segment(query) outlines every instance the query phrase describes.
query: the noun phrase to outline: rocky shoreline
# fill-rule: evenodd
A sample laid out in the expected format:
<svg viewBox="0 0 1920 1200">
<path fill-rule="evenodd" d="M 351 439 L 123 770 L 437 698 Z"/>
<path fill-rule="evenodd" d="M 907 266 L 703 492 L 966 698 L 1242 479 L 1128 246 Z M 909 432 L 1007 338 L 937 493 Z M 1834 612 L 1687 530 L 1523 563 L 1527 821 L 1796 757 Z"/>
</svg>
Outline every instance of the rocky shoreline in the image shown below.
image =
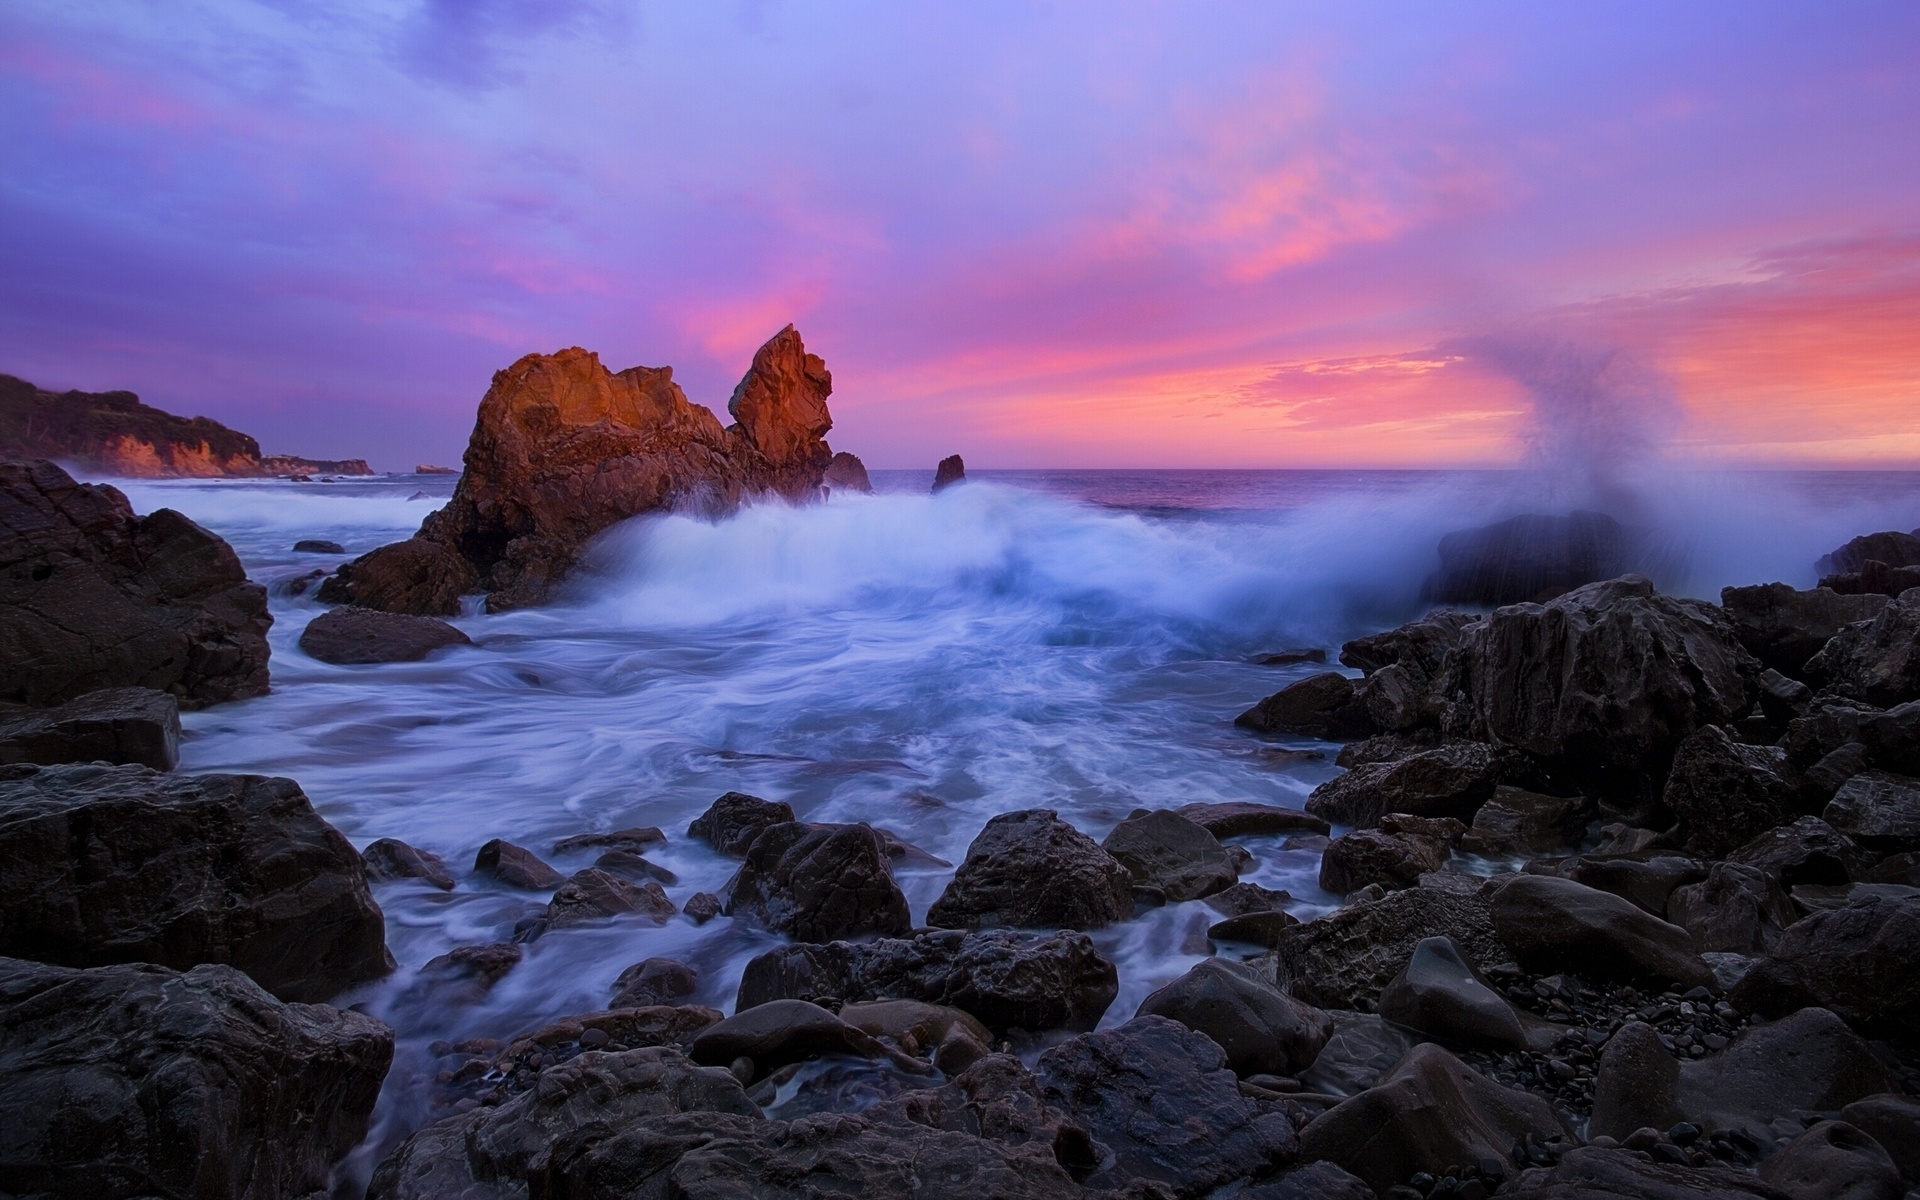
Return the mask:
<svg viewBox="0 0 1920 1200">
<path fill-rule="evenodd" d="M 1900 1200 L 1920 1182 L 1920 589 L 1899 588 L 1920 564 L 1920 536 L 1873 533 L 1830 555 L 1821 588 L 1730 587 L 1719 604 L 1664 595 L 1634 574 L 1585 582 L 1580 553 L 1504 574 L 1466 560 L 1515 533 L 1455 540 L 1447 567 L 1489 605 L 1515 586 L 1529 599 L 1481 611 L 1442 610 L 1341 647 L 1339 662 L 1250 706 L 1241 736 L 1336 740 L 1344 769 L 1295 810 L 1233 801 L 1133 812 L 1097 839 L 1044 807 L 1002 812 L 984 823 L 920 925 L 893 875 L 904 864 L 948 867 L 895 829 L 801 820 L 786 802 L 728 791 L 686 828 L 595 831 L 535 849 L 492 838 L 459 864 L 387 837 L 355 850 L 286 778 L 175 774 L 180 709 L 258 695 L 267 688 L 266 599 L 221 539 L 166 510 L 138 518 L 119 494 L 42 464 L 0 465 L 0 639 L 11 707 L 0 718 L 0 1172 L 10 1193 L 60 1197 L 348 1195 L 396 1044 L 384 1022 L 327 1003 L 393 971 L 377 889 L 497 887 L 528 897 L 516 927 L 426 962 L 393 1003 L 426 1012 L 472 1006 L 524 968 L 528 945 L 599 925 L 734 921 L 782 940 L 747 963 L 730 1015 L 695 1003 L 696 968 L 653 956 L 606 981 L 606 1009 L 432 1046 L 425 1123 L 383 1135 L 365 1192 L 372 1198 L 882 1196 L 1734 1198 Z M 444 620 L 477 587 L 500 609 L 548 596 L 592 533 L 633 512 L 860 487 L 866 472 L 824 444 L 830 377 L 789 328 L 763 348 L 735 396 L 733 428 L 687 403 L 665 369 L 610 373 L 582 350 L 528 358 L 495 379 L 454 504 L 413 539 L 357 559 L 301 646 L 335 664 L 418 659 L 466 639 Z M 1196 901 L 1207 910 L 1207 958 L 1115 1020 L 1121 972 L 1088 935 Z M 1284 894 L 1243 881 L 1249 837 L 1323 842 L 1319 882 L 1345 904 L 1301 922 Z M 739 865 L 725 888 L 691 893 L 649 853 L 684 837 Z M 591 456 L 623 464 L 597 493 L 579 489 Z"/>
</svg>

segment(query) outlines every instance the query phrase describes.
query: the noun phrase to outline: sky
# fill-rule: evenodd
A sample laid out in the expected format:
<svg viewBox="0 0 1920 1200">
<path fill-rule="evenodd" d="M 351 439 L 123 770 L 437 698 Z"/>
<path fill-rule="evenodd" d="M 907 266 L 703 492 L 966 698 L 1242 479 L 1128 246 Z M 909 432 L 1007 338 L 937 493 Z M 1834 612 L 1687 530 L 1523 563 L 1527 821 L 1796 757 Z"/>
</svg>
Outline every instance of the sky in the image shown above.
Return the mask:
<svg viewBox="0 0 1920 1200">
<path fill-rule="evenodd" d="M 1560 441 L 1758 465 L 1920 466 L 1920 4 L 1895 2 L 1483 3 L 775 3 L 764 0 L 389 0 L 328 4 L 275 0 L 8 0 L 0 20 L 0 369 L 54 389 L 133 389 L 150 403 L 252 432 L 269 452 L 368 457 L 381 470 L 457 461 L 492 373 L 525 354 L 583 345 L 612 367 L 671 365 L 690 398 L 720 410 L 758 345 L 790 321 L 835 374 L 833 443 L 878 467 L 925 467 L 955 451 L 976 467 L 1439 466 L 1519 462 Z"/>
</svg>

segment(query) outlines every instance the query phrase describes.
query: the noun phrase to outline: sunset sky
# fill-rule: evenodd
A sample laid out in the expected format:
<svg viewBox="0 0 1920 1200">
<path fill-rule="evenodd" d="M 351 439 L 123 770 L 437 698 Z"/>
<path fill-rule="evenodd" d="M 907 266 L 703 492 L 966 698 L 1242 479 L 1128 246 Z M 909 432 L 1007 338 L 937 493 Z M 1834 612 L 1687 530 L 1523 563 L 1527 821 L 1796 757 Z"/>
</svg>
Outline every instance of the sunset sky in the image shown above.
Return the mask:
<svg viewBox="0 0 1920 1200">
<path fill-rule="evenodd" d="M 1393 466 L 1509 462 L 1540 442 L 1540 406 L 1563 437 L 1648 437 L 1674 453 L 1745 462 L 1920 466 L 1920 3 L 1373 4 L 1362 3 L 1000 4 L 386 0 L 324 6 L 287 0 L 8 0 L 0 20 L 0 369 L 51 388 L 129 388 L 162 408 L 214 417 L 259 436 L 268 451 L 369 458 L 382 470 L 457 460 L 490 374 L 525 353 L 581 344 L 613 367 L 671 364 L 690 397 L 720 410 L 757 344 L 791 320 L 835 373 L 833 444 L 880 466 L 923 466 L 958 450 L 975 466 Z"/>
</svg>

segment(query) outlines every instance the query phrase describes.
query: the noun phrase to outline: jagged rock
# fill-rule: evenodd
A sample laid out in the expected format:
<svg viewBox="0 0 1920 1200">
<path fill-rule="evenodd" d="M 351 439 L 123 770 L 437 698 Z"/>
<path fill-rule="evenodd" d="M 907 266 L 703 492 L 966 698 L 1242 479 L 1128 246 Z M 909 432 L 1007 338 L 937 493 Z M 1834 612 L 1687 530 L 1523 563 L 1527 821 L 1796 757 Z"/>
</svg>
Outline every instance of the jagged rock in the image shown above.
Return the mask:
<svg viewBox="0 0 1920 1200">
<path fill-rule="evenodd" d="M 382 838 L 371 843 L 360 853 L 369 879 L 376 881 L 390 881 L 408 879 L 422 879 L 442 890 L 453 890 L 455 881 L 444 860 L 430 852 L 422 851 L 396 839 Z"/>
<path fill-rule="evenodd" d="M 1440 713 L 1431 696 L 1431 686 L 1448 651 L 1458 643 L 1462 629 L 1480 618 L 1466 613 L 1443 609 L 1390 631 L 1351 641 L 1342 646 L 1340 662 L 1364 671 L 1368 677 L 1357 686 L 1356 697 L 1373 725 L 1389 731 L 1404 731 L 1438 723 Z"/>
<path fill-rule="evenodd" d="M 1870 560 L 1896 567 L 1920 565 L 1920 533 L 1887 531 L 1853 538 L 1843 546 L 1818 560 L 1816 568 L 1821 574 L 1859 572 Z"/>
<path fill-rule="evenodd" d="M 83 1200 L 165 1196 L 304 1196 L 325 1194 L 333 1162 L 362 1140 L 393 1051 L 393 1032 L 373 1018 L 325 1006 L 280 1003 L 232 967 L 204 964 L 184 973 L 145 963 L 80 970 L 0 958 L 0 1107 L 7 1193 Z"/>
<path fill-rule="evenodd" d="M 1326 1095 L 1351 1096 L 1375 1086 L 1397 1065 L 1414 1044 L 1414 1039 L 1379 1016 L 1343 1010 L 1332 1010 L 1327 1013 L 1332 1026 L 1331 1034 L 1312 1065 L 1299 1075 L 1300 1082 L 1310 1090 Z"/>
<path fill-rule="evenodd" d="M 1117 824 L 1100 846 L 1127 870 L 1135 886 L 1158 889 L 1169 902 L 1180 902 L 1209 896 L 1235 884 L 1238 876 L 1225 851 L 1213 834 L 1192 821 L 1166 809 L 1138 813 Z"/>
<path fill-rule="evenodd" d="M 29 763 L 44 765 L 93 761 L 140 765 L 166 772 L 177 765 L 180 733 L 179 704 L 175 697 L 149 687 L 118 687 L 95 690 L 51 709 L 0 710 L 0 764 Z"/>
<path fill-rule="evenodd" d="M 1236 726 L 1267 734 L 1285 734 L 1336 741 L 1362 737 L 1375 731 L 1356 693 L 1354 681 L 1338 672 L 1323 672 L 1300 680 L 1269 696 L 1235 718 Z"/>
<path fill-rule="evenodd" d="M 1442 936 L 1420 939 L 1405 967 L 1381 993 L 1378 1004 L 1379 1017 L 1451 1044 L 1508 1050 L 1547 1049 L 1561 1031 L 1517 1009 L 1482 979 L 1453 939 Z"/>
<path fill-rule="evenodd" d="M 955 485 L 966 481 L 965 468 L 962 456 L 955 454 L 942 459 L 937 466 L 935 479 L 931 489 L 933 494 L 937 494 Z"/>
<path fill-rule="evenodd" d="M 800 1000 L 770 1000 L 711 1025 L 693 1037 L 688 1053 L 692 1060 L 703 1065 L 724 1067 L 743 1057 L 753 1060 L 757 1078 L 776 1068 L 822 1054 L 849 1054 L 865 1058 L 886 1060 L 913 1072 L 926 1073 L 924 1065 L 874 1039 L 820 1006 Z"/>
<path fill-rule="evenodd" d="M 1843 628 L 1858 621 L 1873 619 L 1886 606 L 1888 598 L 1875 595 L 1844 595 L 1825 587 L 1800 592 L 1781 582 L 1761 585 L 1723 588 L 1721 595 L 1723 608 L 1742 644 L 1764 665 L 1795 679 L 1800 678 L 1809 659 Z"/>
<path fill-rule="evenodd" d="M 693 994 L 697 988 L 700 972 L 695 968 L 671 959 L 652 957 L 625 969 L 616 979 L 610 1007 L 614 1009 L 674 1004 Z"/>
<path fill-rule="evenodd" d="M 699 892 L 690 897 L 683 907 L 683 912 L 687 915 L 698 925 L 703 924 L 717 916 L 721 915 L 724 905 L 718 896 L 707 892 Z"/>
<path fill-rule="evenodd" d="M 726 914 L 749 916 L 763 926 L 806 941 L 826 941 L 869 934 L 894 935 L 906 932 L 912 925 L 906 900 L 893 880 L 881 840 L 869 825 L 812 825 L 800 822 L 788 822 L 763 828 L 748 849 L 743 864 L 730 886 Z"/>
<path fill-rule="evenodd" d="M 1782 1194 L 1745 1171 L 1718 1165 L 1696 1168 L 1658 1162 L 1643 1152 L 1582 1146 L 1569 1152 L 1554 1167 L 1525 1171 L 1499 1195 L 1524 1200 L 1783 1200 Z"/>
<path fill-rule="evenodd" d="M 556 854 L 564 854 L 577 851 L 604 848 L 616 851 L 637 852 L 645 847 L 666 843 L 666 835 L 657 827 L 647 826 L 572 835 L 556 842 L 553 847 Z"/>
<path fill-rule="evenodd" d="M 1707 879 L 1709 867 L 1700 860 L 1659 850 L 1646 849 L 1623 853 L 1577 855 L 1551 865 L 1541 860 L 1527 864 L 1527 874 L 1554 875 L 1625 899 L 1658 918 L 1666 916 L 1671 896 L 1677 888 Z"/>
<path fill-rule="evenodd" d="M 477 588 L 478 582 L 471 567 L 457 553 L 440 543 L 419 536 L 377 548 L 340 567 L 320 585 L 315 597 L 324 604 L 350 605 L 383 612 L 424 616 L 452 616 L 461 613 L 461 597 Z"/>
<path fill-rule="evenodd" d="M 1688 932 L 1649 914 L 1623 898 L 1566 879 L 1519 874 L 1490 887 L 1489 910 L 1495 933 L 1523 967 L 1541 972 L 1570 971 L 1592 979 L 1651 979 L 1687 988 L 1712 985 L 1713 977 Z"/>
<path fill-rule="evenodd" d="M 333 609 L 314 618 L 302 633 L 299 645 L 311 657 L 330 663 L 348 665 L 419 661 L 435 650 L 455 645 L 471 645 L 471 638 L 455 627 L 434 617 L 401 614 L 348 605 Z"/>
<path fill-rule="evenodd" d="M 1720 857 L 1792 818 L 1796 789 L 1787 776 L 1786 752 L 1779 747 L 1746 745 L 1735 741 L 1723 727 L 1711 725 L 1696 730 L 1678 745 L 1662 799 L 1678 820 L 1680 841 L 1687 850 L 1713 857 Z"/>
<path fill-rule="evenodd" d="M 1225 1052 L 1227 1066 L 1240 1076 L 1264 1073 L 1290 1076 L 1310 1066 L 1333 1030 L 1326 1014 L 1289 996 L 1249 966 L 1219 958 L 1207 958 L 1191 969 L 1187 974 L 1150 994 L 1141 1004 L 1135 1015 L 1167 1017 L 1207 1036 Z"/>
<path fill-rule="evenodd" d="M 1920 1014 L 1920 897 L 1892 898 L 1868 894 L 1841 908 L 1818 911 L 1786 928 L 1770 956 L 1757 962 L 1733 989 L 1728 999 L 1739 1009 L 1776 1017 L 1813 1004 L 1830 1009 L 1861 1030 L 1910 1029 Z"/>
<path fill-rule="evenodd" d="M 1175 1197 L 1200 1197 L 1231 1181 L 1273 1171 L 1294 1159 L 1299 1144 L 1292 1124 L 1281 1105 L 1254 1100 L 1241 1093 L 1218 1044 L 1176 1022 L 1155 1016 L 1140 1016 L 1115 1029 L 1076 1037 L 1041 1054 L 1036 1067 L 1045 1101 L 1073 1117 L 1112 1155 L 1083 1181 L 1090 1188 L 1117 1187 L 1136 1180 L 1156 1183 Z"/>
<path fill-rule="evenodd" d="M 1091 930 L 1102 928 L 1132 914 L 1131 880 L 1127 869 L 1089 838 L 1059 819 L 1053 810 L 1037 809 L 1002 814 L 990 820 L 973 842 L 950 883 L 928 911 L 927 923 L 933 927 L 973 929 L 1000 927 Z"/>
<path fill-rule="evenodd" d="M 1300 832 L 1325 834 L 1331 831 L 1326 820 L 1300 810 L 1250 802 L 1189 803 L 1176 810 L 1179 815 L 1195 823 L 1218 839 Z"/>
<path fill-rule="evenodd" d="M 1486 1160 L 1507 1161 L 1514 1145 L 1530 1136 L 1542 1139 L 1564 1135 L 1565 1130 L 1549 1105 L 1538 1097 L 1494 1084 L 1433 1043 L 1416 1045 L 1379 1085 L 1341 1102 L 1309 1123 L 1300 1134 L 1301 1155 L 1306 1159 L 1332 1161 L 1366 1181 L 1380 1193 L 1419 1172 L 1440 1173 L 1449 1166 Z"/>
<path fill-rule="evenodd" d="M 1841 1110 L 1841 1119 L 1875 1139 L 1894 1159 L 1903 1177 L 1910 1183 L 1920 1183 L 1920 1099 L 1889 1092 L 1867 1097 L 1848 1104 Z"/>
<path fill-rule="evenodd" d="M 1681 741 L 1697 727 L 1734 721 L 1749 712 L 1758 664 L 1742 647 L 1720 609 L 1705 602 L 1659 595 L 1647 579 L 1633 575 L 1581 587 L 1542 605 L 1520 604 L 1497 610 L 1483 623 L 1467 627 L 1435 687 L 1446 702 L 1446 732 L 1525 752 L 1569 784 L 1592 795 L 1654 796 Z"/>
<path fill-rule="evenodd" d="M 778 998 L 831 998 L 847 1001 L 887 999 L 913 1000 L 964 1009 L 995 1030 L 1093 1029 L 1118 993 L 1117 971 L 1084 934 L 1065 932 L 1041 935 L 1001 929 L 980 932 L 934 931 L 903 939 L 784 946 L 751 959 L 743 974 L 736 1003 L 739 1012 Z"/>
<path fill-rule="evenodd" d="M 738 858 L 744 857 L 753 840 L 765 829 L 773 825 L 795 820 L 793 808 L 784 801 L 775 802 L 738 792 L 728 792 L 716 799 L 703 814 L 692 822 L 687 831 L 689 836 L 706 842 L 723 855 Z"/>
<path fill-rule="evenodd" d="M 636 885 L 598 868 L 587 868 L 566 879 L 555 892 L 548 905 L 544 919 L 546 930 L 559 929 L 592 922 L 601 918 L 630 915 L 645 916 L 655 925 L 663 924 L 678 912 L 657 882 Z"/>
<path fill-rule="evenodd" d="M 1448 533 L 1439 542 L 1440 569 L 1425 580 L 1421 596 L 1428 601 L 1492 606 L 1550 599 L 1582 585 L 1614 577 L 1627 568 L 1626 530 L 1613 518 L 1600 512 L 1576 511 L 1563 515 L 1524 514 L 1482 527 Z"/>
<path fill-rule="evenodd" d="M 1326 1009 L 1370 1009 L 1382 989 L 1394 979 L 1421 939 L 1432 936 L 1451 936 L 1474 965 L 1483 968 L 1508 960 L 1508 952 L 1496 937 L 1485 899 L 1422 887 L 1393 892 L 1376 902 L 1354 905 L 1282 931 L 1278 938 L 1279 982 L 1301 1001 Z"/>
<path fill-rule="evenodd" d="M 474 865 L 474 873 L 490 877 L 507 886 L 529 890 L 549 890 L 559 887 L 565 877 L 529 850 L 498 838 L 487 841 L 477 852 Z"/>
<path fill-rule="evenodd" d="M 372 899 L 361 859 L 342 835 L 319 817 L 293 780 L 244 775 L 171 776 L 138 766 L 0 766 L 0 954 L 76 967 L 147 961 L 183 970 L 201 963 L 229 963 L 284 1000 L 317 1001 L 392 971 L 381 911 Z"/>
<path fill-rule="evenodd" d="M 1844 628 L 1807 663 L 1807 677 L 1837 695 L 1885 707 L 1920 699 L 1920 588 L 1895 597 L 1874 619 Z"/>
<path fill-rule="evenodd" d="M 1769 831 L 1726 856 L 1728 861 L 1757 867 L 1786 890 L 1803 884 L 1842 885 L 1864 874 L 1871 862 L 1850 839 L 1817 817 L 1800 817 L 1791 823 Z"/>
<path fill-rule="evenodd" d="M 1837 831 L 1857 844 L 1885 853 L 1920 849 L 1920 780 L 1881 771 L 1867 771 L 1852 777 L 1840 788 L 1822 813 L 1822 818 Z"/>
<path fill-rule="evenodd" d="M 1899 1200 L 1905 1191 L 1897 1164 L 1877 1140 L 1844 1122 L 1829 1120 L 1816 1123 L 1782 1151 L 1761 1166 L 1759 1176 L 1796 1200 Z"/>
<path fill-rule="evenodd" d="M 843 451 L 834 453 L 824 473 L 823 484 L 833 491 L 847 491 L 871 494 L 873 489 L 868 473 L 861 459 L 851 453 Z"/>
<path fill-rule="evenodd" d="M 1382 818 L 1380 830 L 1361 829 L 1333 840 L 1324 852 L 1319 875 L 1320 887 L 1343 896 L 1375 882 L 1388 889 L 1418 886 L 1421 875 L 1439 870 L 1450 856 L 1452 845 L 1458 842 L 1466 827 L 1452 819 L 1419 818 L 1393 813 Z"/>
<path fill-rule="evenodd" d="M 1687 931 L 1701 950 L 1756 955 L 1767 953 L 1783 930 L 1799 918 L 1790 900 L 1777 883 L 1756 868 L 1736 863 L 1714 863 L 1704 881 L 1675 888 L 1667 900 L 1667 918 Z"/>
<path fill-rule="evenodd" d="M 137 518 L 125 496 L 109 486 L 76 484 L 59 466 L 43 462 L 0 464 L 0 661 L 7 664 L 0 700 L 45 707 L 108 687 L 146 687 L 168 692 L 186 709 L 264 694 L 268 687 L 268 613 L 265 589 L 248 581 L 238 558 L 223 540 L 169 508 Z"/>
<path fill-rule="evenodd" d="M 1373 827 L 1389 812 L 1426 817 L 1448 817 L 1471 821 L 1480 806 L 1492 796 L 1502 774 L 1501 757 L 1489 746 L 1471 742 L 1452 742 L 1391 761 L 1361 764 L 1316 788 L 1305 803 L 1308 811 L 1331 822 L 1363 828 Z"/>
<path fill-rule="evenodd" d="M 1558 797 L 1504 785 L 1496 787 L 1491 798 L 1474 812 L 1472 825 L 1459 844 L 1466 853 L 1485 855 L 1533 855 L 1550 853 L 1579 841 L 1597 811 L 1592 801 L 1582 796 Z"/>
<path fill-rule="evenodd" d="M 1894 567 L 1876 560 L 1868 560 L 1858 572 L 1833 574 L 1822 577 L 1819 582 L 1822 588 L 1849 595 L 1875 595 L 1893 598 L 1907 590 L 1920 586 L 1920 566 Z"/>
</svg>

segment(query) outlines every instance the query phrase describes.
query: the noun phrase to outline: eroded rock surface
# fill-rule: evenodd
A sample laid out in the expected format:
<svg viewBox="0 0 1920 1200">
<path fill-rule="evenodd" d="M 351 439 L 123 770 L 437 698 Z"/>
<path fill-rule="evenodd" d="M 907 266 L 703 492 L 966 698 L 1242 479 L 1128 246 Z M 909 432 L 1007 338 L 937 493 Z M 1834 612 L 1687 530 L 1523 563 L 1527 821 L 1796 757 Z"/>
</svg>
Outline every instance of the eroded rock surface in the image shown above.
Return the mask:
<svg viewBox="0 0 1920 1200">
<path fill-rule="evenodd" d="M 927 923 L 935 927 L 977 929 L 996 927 L 1095 930 L 1132 915 L 1131 878 L 1126 868 L 1084 834 L 1058 818 L 1054 810 L 1038 809 L 1002 814 L 993 818 L 973 841 L 955 876 L 928 912 Z"/>
</svg>

